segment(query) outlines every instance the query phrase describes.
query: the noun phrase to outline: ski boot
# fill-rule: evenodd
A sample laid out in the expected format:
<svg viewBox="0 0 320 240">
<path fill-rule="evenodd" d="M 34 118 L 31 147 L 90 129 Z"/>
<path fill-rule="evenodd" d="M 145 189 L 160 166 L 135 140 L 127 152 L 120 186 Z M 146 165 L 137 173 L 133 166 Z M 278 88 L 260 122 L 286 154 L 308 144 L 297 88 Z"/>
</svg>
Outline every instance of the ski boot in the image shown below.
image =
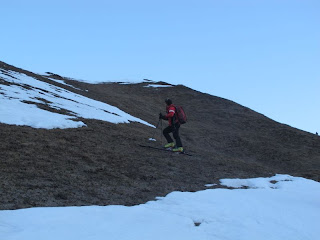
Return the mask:
<svg viewBox="0 0 320 240">
<path fill-rule="evenodd" d="M 173 142 L 169 143 L 168 143 L 163 147 L 167 149 L 169 148 L 173 148 L 175 145 L 175 143 Z"/>
<path fill-rule="evenodd" d="M 173 152 L 181 153 L 185 152 L 184 151 L 183 147 L 180 147 L 172 149 Z"/>
</svg>

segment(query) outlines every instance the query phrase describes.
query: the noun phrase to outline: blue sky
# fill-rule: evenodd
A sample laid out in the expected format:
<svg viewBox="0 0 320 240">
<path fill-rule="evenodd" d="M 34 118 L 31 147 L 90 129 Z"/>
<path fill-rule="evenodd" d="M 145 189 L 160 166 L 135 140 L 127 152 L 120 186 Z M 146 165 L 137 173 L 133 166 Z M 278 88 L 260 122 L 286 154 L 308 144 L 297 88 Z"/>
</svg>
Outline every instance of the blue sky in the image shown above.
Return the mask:
<svg viewBox="0 0 320 240">
<path fill-rule="evenodd" d="M 66 76 L 97 81 L 147 78 L 158 81 L 165 81 L 176 84 L 182 84 L 207 93 L 232 100 L 261 113 L 277 121 L 314 133 L 320 129 L 320 1 L 304 0 L 252 0 L 142 1 L 72 1 L 34 1 L 13 0 L 0 2 L 0 18 L 2 25 L 0 43 L 0 60 L 16 66 L 37 72 L 51 71 Z"/>
</svg>

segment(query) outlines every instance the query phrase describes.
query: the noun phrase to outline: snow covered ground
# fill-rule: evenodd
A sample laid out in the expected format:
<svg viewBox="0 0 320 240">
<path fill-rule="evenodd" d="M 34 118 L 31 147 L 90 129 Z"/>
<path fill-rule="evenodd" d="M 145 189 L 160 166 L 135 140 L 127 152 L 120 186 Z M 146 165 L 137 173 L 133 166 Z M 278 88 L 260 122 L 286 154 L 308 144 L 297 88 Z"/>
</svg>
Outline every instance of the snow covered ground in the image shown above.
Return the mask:
<svg viewBox="0 0 320 240">
<path fill-rule="evenodd" d="M 281 240 L 285 239 L 296 240 L 318 240 L 320 235 L 319 221 L 320 209 L 320 183 L 302 178 L 285 175 L 277 175 L 270 178 L 242 179 L 227 179 L 221 180 L 221 184 L 233 187 L 245 187 L 249 189 L 209 189 L 193 193 L 187 192 L 173 192 L 162 198 L 132 207 L 120 206 L 103 206 L 44 208 L 35 208 L 6 211 L 0 211 L 0 240 L 7 240 L 100 240 L 104 239 L 121 240 L 203 240 L 207 239 L 216 240 Z"/>
<path fill-rule="evenodd" d="M 173 85 L 166 85 L 152 84 L 148 84 L 149 85 L 143 87 L 147 87 L 160 88 L 167 87 L 173 87 Z"/>
<path fill-rule="evenodd" d="M 130 115 L 111 105 L 88 98 L 56 86 L 17 72 L 0 70 L 0 79 L 4 80 L 7 84 L 0 84 L 0 122 L 8 124 L 25 125 L 37 128 L 45 128 L 49 129 L 56 128 L 72 128 L 86 126 L 83 122 L 75 119 L 78 117 L 101 120 L 116 123 L 128 123 L 131 121 L 138 122 L 153 127 L 154 126 L 140 119 Z M 70 114 L 65 114 L 47 111 L 36 106 L 35 104 L 42 104 L 54 109 L 66 111 Z"/>
<path fill-rule="evenodd" d="M 78 90 L 82 91 L 82 89 L 77 88 L 72 85 L 68 84 L 63 80 L 59 80 L 51 77 L 46 76 L 47 79 L 51 80 L 56 82 L 67 86 L 75 89 Z"/>
</svg>

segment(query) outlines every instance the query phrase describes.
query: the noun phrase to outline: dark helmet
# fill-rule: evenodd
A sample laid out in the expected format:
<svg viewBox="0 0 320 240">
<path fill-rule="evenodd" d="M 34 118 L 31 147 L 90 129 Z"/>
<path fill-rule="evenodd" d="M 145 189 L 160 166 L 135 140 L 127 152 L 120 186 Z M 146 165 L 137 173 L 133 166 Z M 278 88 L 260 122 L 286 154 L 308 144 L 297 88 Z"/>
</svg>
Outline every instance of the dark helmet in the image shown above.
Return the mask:
<svg viewBox="0 0 320 240">
<path fill-rule="evenodd" d="M 165 102 L 168 106 L 172 104 L 172 100 L 168 98 L 165 100 Z"/>
</svg>

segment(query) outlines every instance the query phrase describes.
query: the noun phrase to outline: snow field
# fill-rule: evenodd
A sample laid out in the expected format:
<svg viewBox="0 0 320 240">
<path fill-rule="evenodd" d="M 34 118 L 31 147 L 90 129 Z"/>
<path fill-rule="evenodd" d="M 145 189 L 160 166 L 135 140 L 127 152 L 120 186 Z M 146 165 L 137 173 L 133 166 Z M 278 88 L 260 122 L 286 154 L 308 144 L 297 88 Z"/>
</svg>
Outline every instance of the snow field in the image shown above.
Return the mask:
<svg viewBox="0 0 320 240">
<path fill-rule="evenodd" d="M 154 126 L 138 118 L 132 116 L 111 105 L 91 99 L 45 82 L 40 81 L 27 75 L 9 71 L 5 72 L 0 72 L 0 78 L 13 85 L 0 85 L 0 122 L 8 124 L 25 125 L 37 128 L 45 128 L 49 129 L 56 128 L 72 128 L 86 126 L 83 122 L 74 120 L 78 117 L 101 120 L 113 123 L 123 123 L 138 122 L 146 125 L 154 128 Z M 41 104 L 46 104 L 55 109 L 62 110 L 67 110 L 72 116 L 47 111 L 39 108 L 34 104 L 30 104 L 31 102 Z"/>
<path fill-rule="evenodd" d="M 0 239 L 10 240 L 65 239 L 85 239 L 100 240 L 104 239 L 123 240 L 149 239 L 158 240 L 175 240 L 180 239 L 187 240 L 210 239 L 265 240 L 290 239 L 317 240 L 320 233 L 317 220 L 320 213 L 320 184 L 314 181 L 286 175 L 277 175 L 271 178 L 241 179 L 229 179 L 221 180 L 221 183 L 231 186 L 246 186 L 250 189 L 210 189 L 193 193 L 187 192 L 173 192 L 164 197 L 160 197 L 156 200 L 132 207 L 116 206 L 61 207 L 57 208 L 34 208 L 9 211 L 0 211 Z"/>
</svg>

